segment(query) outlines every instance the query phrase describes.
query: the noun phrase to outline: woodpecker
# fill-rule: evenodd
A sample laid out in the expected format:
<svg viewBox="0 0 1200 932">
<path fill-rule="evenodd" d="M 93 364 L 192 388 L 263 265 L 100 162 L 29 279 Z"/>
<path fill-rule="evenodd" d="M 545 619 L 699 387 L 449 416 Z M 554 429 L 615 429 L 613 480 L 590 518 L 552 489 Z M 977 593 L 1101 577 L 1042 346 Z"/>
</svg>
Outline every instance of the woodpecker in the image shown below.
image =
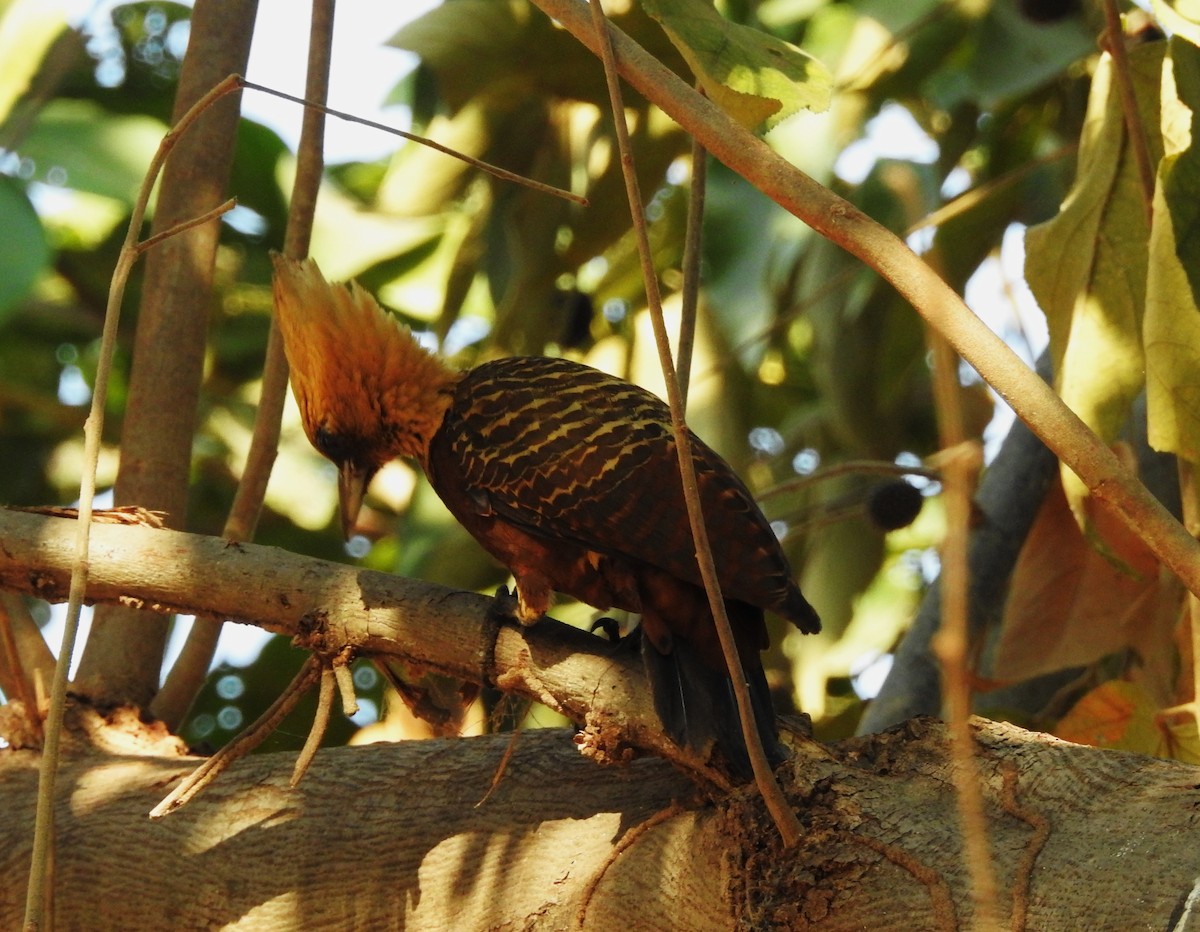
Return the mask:
<svg viewBox="0 0 1200 932">
<path fill-rule="evenodd" d="M 748 761 L 729 674 L 698 566 L 684 499 L 669 409 L 658 397 L 639 387 L 569 359 L 521 356 L 495 359 L 460 373 L 424 348 L 357 283 L 329 284 L 312 260 L 295 261 L 273 254 L 276 314 L 305 431 L 314 447 L 337 466 L 342 531 L 352 533 L 370 478 L 398 455 L 416 460 L 454 518 L 515 577 L 517 621 L 531 625 L 548 611 L 557 592 L 602 610 L 616 608 L 640 615 L 641 646 L 658 713 L 671 739 L 706 756 L 715 742 L 737 773 L 748 774 Z M 782 759 L 760 652 L 769 646 L 764 611 L 774 612 L 809 634 L 820 630 L 819 618 L 797 587 L 775 533 L 733 468 L 695 435 L 690 436 L 700 497 L 721 589 L 753 701 L 757 727 L 772 763 Z"/>
</svg>

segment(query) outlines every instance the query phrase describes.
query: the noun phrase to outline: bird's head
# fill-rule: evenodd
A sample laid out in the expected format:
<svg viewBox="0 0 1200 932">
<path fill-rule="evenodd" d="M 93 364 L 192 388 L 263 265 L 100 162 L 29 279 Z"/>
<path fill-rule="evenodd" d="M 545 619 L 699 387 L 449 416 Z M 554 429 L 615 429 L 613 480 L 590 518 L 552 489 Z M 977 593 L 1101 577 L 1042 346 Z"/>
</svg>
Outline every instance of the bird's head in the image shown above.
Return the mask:
<svg viewBox="0 0 1200 932">
<path fill-rule="evenodd" d="M 410 332 L 357 284 L 329 284 L 313 260 L 293 260 L 273 253 L 274 272 L 273 289 L 277 319 L 304 428 L 314 447 L 338 467 L 341 522 L 347 537 L 352 532 L 370 479 L 385 463 L 397 456 L 410 456 L 425 464 L 430 440 L 441 423 L 460 375 L 418 344 Z"/>
</svg>

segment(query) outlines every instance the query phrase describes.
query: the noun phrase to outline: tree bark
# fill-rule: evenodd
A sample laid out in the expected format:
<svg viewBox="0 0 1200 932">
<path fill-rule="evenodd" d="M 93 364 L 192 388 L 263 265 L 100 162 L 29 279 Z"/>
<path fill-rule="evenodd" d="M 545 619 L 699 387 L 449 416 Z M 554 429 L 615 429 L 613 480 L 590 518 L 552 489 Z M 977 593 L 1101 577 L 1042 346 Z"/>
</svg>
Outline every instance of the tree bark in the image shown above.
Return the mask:
<svg viewBox="0 0 1200 932">
<path fill-rule="evenodd" d="M 121 441 L 121 463 L 115 490 L 116 502 L 164 511 L 169 526 L 185 526 L 189 477 L 203 368 L 220 220 L 216 219 L 159 243 L 148 255 Z M 80 662 L 77 687 L 97 701 L 148 703 L 158 689 L 169 619 L 156 615 L 137 615 L 124 608 L 98 612 Z M 153 224 L 155 234 L 201 215 L 224 201 L 235 148 L 240 92 L 220 100 L 181 137 L 165 163 Z M 245 73 L 258 0 L 200 0 L 193 10 L 188 52 L 183 63 L 172 119 L 177 122 L 201 97 L 231 73 Z"/>
<path fill-rule="evenodd" d="M 492 683 L 505 691 L 538 701 L 587 728 L 590 748 L 598 755 L 622 755 L 630 745 L 657 753 L 700 771 L 704 763 L 663 736 L 637 652 L 548 618 L 529 628 L 510 623 L 498 628 L 489 619 L 492 598 L 333 562 L 307 558 L 276 548 L 142 526 L 97 523 L 91 528 L 88 603 L 119 604 L 156 611 L 221 616 L 294 637 L 302 645 L 332 658 L 345 651 L 389 658 L 464 680 Z M 0 508 L 0 587 L 54 601 L 66 601 L 75 541 L 73 520 Z"/>
<path fill-rule="evenodd" d="M 55 860 L 55 912 L 59 929 L 326 928 L 351 929 L 707 929 L 938 930 L 970 927 L 973 915 L 963 848 L 955 821 L 946 730 L 932 720 L 917 720 L 891 732 L 846 742 L 783 765 L 779 773 L 806 832 L 798 847 L 787 852 L 752 788 L 706 802 L 679 771 L 654 758 L 603 768 L 581 757 L 562 728 L 521 734 L 505 767 L 511 736 L 434 740 L 321 751 L 301 786 L 289 790 L 290 754 L 244 758 L 182 811 L 153 822 L 146 813 L 195 762 L 178 758 L 81 754 L 63 762 Z M 1005 928 L 1117 930 L 1196 928 L 1179 917 L 1198 884 L 1188 838 L 1200 800 L 1195 768 L 1177 763 L 1079 747 L 1005 725 L 978 722 L 975 729 Z M 0 871 L 0 927 L 19 927 L 36 785 L 36 754 L 0 751 Z"/>
<path fill-rule="evenodd" d="M 731 928 L 950 929 L 969 926 L 974 910 L 955 807 L 947 733 L 941 724 L 923 719 L 827 748 L 797 741 L 778 775 L 806 831 L 800 845 L 787 852 L 752 787 L 722 793 L 651 756 L 604 768 L 578 750 L 594 751 L 598 723 L 611 725 L 627 743 L 671 753 L 657 726 L 638 662 L 594 637 L 547 620 L 530 629 L 502 628 L 492 673 L 501 684 L 549 702 L 592 729 L 584 741 L 561 729 L 529 734 L 509 735 L 322 750 L 299 789 L 289 791 L 290 755 L 244 757 L 185 809 L 154 823 L 145 815 L 192 766 L 127 709 L 106 725 L 84 706 L 74 710 L 75 735 L 62 766 L 54 872 L 59 929 L 198 927 L 721 929 Z M 1080 747 L 1009 726 L 978 721 L 974 725 L 992 856 L 1010 929 L 1196 929 L 1187 907 L 1200 891 L 1188 838 L 1200 806 L 1200 770 L 1179 763 Z M 89 599 L 234 615 L 335 648 L 345 644 L 426 664 L 454 675 L 479 677 L 487 650 L 484 597 L 297 556 L 280 550 L 149 528 L 99 524 L 94 527 Z M 60 599 L 66 590 L 73 526 L 63 519 L 0 509 L 0 587 Z M 22 910 L 37 779 L 34 751 L 0 750 L 0 862 L 0 928 L 16 927 Z"/>
</svg>

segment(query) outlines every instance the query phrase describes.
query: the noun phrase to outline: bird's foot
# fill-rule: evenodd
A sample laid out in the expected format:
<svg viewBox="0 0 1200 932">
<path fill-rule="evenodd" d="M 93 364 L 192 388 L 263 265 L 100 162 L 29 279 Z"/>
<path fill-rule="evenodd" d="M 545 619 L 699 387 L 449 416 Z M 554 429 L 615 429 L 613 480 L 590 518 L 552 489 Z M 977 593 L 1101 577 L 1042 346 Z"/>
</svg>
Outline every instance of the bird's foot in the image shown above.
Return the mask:
<svg viewBox="0 0 1200 932">
<path fill-rule="evenodd" d="M 493 600 L 487 611 L 488 616 L 498 624 L 503 624 L 504 622 L 519 621 L 520 603 L 515 591 L 511 593 L 507 587 L 502 585 L 497 588 Z"/>
<path fill-rule="evenodd" d="M 621 639 L 619 622 L 614 618 L 606 616 L 602 616 L 595 619 L 589 628 L 589 633 L 595 633 L 600 630 L 603 636 L 613 643 L 618 643 Z"/>
<path fill-rule="evenodd" d="M 614 652 L 625 651 L 639 652 L 641 648 L 641 632 L 639 626 L 635 625 L 632 629 L 624 634 L 620 633 L 620 623 L 614 618 L 607 616 L 602 616 L 593 621 L 588 631 L 594 634 L 599 631 L 601 636 L 608 640 Z"/>
<path fill-rule="evenodd" d="M 515 621 L 525 627 L 534 625 L 542 618 L 549 607 L 549 600 L 543 599 L 531 604 L 527 591 L 520 586 L 516 587 L 511 594 L 506 586 L 500 586 L 496 591 L 491 610 L 497 612 L 504 621 Z"/>
</svg>

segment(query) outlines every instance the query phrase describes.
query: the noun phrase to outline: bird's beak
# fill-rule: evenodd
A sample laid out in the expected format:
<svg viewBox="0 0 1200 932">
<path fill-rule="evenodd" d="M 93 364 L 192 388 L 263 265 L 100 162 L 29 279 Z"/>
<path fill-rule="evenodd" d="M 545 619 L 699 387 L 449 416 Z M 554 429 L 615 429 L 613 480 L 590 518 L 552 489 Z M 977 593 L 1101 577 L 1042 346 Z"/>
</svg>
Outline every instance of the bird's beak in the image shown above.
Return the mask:
<svg viewBox="0 0 1200 932">
<path fill-rule="evenodd" d="M 339 468 L 338 483 L 341 521 L 344 535 L 347 540 L 351 537 L 355 529 L 358 515 L 361 509 L 369 477 L 368 473 L 351 462 L 345 462 Z"/>
</svg>

